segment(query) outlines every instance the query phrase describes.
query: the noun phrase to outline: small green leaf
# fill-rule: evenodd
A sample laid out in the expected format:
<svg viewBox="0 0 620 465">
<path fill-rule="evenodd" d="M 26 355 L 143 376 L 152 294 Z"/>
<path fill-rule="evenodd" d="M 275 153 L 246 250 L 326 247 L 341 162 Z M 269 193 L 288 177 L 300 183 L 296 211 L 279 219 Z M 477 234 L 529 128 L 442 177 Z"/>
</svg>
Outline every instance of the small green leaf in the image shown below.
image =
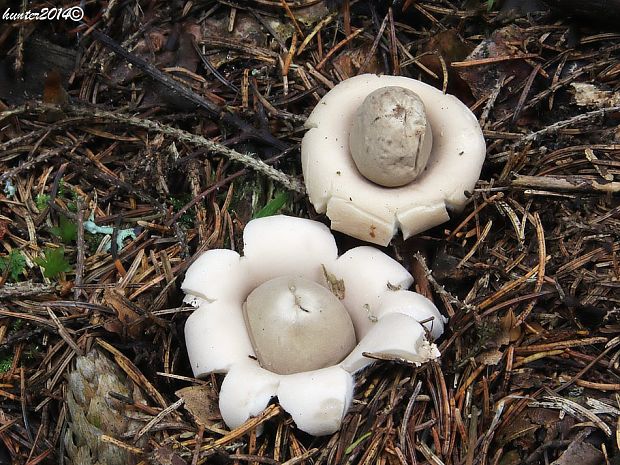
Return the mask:
<svg viewBox="0 0 620 465">
<path fill-rule="evenodd" d="M 345 453 L 347 455 L 351 453 L 359 444 L 372 435 L 372 432 L 367 432 L 361 436 L 346 448 Z"/>
<path fill-rule="evenodd" d="M 260 218 L 274 215 L 283 207 L 288 200 L 289 196 L 287 192 L 282 192 L 278 194 L 270 201 L 260 210 L 254 215 L 254 218 Z"/>
<path fill-rule="evenodd" d="M 77 225 L 73 222 L 63 215 L 59 216 L 59 226 L 50 229 L 51 233 L 60 238 L 63 243 L 68 244 L 73 241 L 77 241 Z"/>
<path fill-rule="evenodd" d="M 44 268 L 44 276 L 48 278 L 53 278 L 62 272 L 67 272 L 71 270 L 71 266 L 66 260 L 64 256 L 64 248 L 60 247 L 61 248 L 47 248 L 43 250 L 45 258 L 38 258 L 34 260 L 38 265 Z"/>
<path fill-rule="evenodd" d="M 0 272 L 4 273 L 6 269 L 12 280 L 16 282 L 18 281 L 20 275 L 24 272 L 26 263 L 25 259 L 21 253 L 18 249 L 14 249 L 5 257 L 0 257 Z"/>
</svg>

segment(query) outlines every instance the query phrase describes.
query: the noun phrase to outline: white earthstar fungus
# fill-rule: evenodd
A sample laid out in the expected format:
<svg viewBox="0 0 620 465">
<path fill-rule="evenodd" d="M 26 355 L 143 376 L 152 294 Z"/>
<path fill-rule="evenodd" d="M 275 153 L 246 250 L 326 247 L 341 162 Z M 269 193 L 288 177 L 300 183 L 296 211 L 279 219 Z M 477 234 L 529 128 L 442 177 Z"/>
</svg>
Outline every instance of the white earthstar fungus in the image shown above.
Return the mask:
<svg viewBox="0 0 620 465">
<path fill-rule="evenodd" d="M 307 131 L 302 142 L 302 166 L 307 193 L 317 212 L 328 214 L 333 229 L 375 244 L 387 245 L 399 228 L 405 239 L 448 220 L 450 211 L 462 211 L 479 177 L 486 154 L 485 140 L 476 118 L 460 100 L 420 81 L 404 77 L 364 74 L 343 81 L 327 93 L 316 106 L 306 122 Z"/>
<path fill-rule="evenodd" d="M 338 257 L 335 241 L 329 229 L 319 222 L 285 216 L 273 216 L 250 221 L 244 231 L 244 256 L 229 250 L 211 250 L 204 253 L 188 268 L 182 288 L 186 294 L 186 301 L 197 307 L 186 322 L 185 331 L 187 349 L 194 376 L 201 377 L 213 372 L 226 374 L 221 387 L 219 404 L 223 419 L 230 428 L 235 428 L 262 411 L 274 397 L 291 416 L 298 428 L 312 435 L 327 435 L 338 430 L 352 400 L 355 373 L 374 362 L 362 353 L 392 355 L 419 364 L 440 356 L 436 346 L 427 339 L 427 332 L 435 338 L 443 333 L 444 319 L 431 301 L 416 293 L 406 290 L 413 282 L 411 275 L 397 262 L 375 248 L 364 246 L 355 248 Z"/>
</svg>

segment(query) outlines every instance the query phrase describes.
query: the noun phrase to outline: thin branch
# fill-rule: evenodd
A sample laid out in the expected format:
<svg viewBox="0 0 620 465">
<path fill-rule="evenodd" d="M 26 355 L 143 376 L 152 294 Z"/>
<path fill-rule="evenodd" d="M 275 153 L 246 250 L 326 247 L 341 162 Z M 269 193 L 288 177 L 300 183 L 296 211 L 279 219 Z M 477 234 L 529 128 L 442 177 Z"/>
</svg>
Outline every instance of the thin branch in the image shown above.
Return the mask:
<svg viewBox="0 0 620 465">
<path fill-rule="evenodd" d="M 298 180 L 270 166 L 263 161 L 248 154 L 244 154 L 201 136 L 151 120 L 125 114 L 93 108 L 74 106 L 68 106 L 65 111 L 72 114 L 82 116 L 89 116 L 93 118 L 139 127 L 171 137 L 183 142 L 189 143 L 226 157 L 260 173 L 280 183 L 287 189 L 304 194 L 305 189 L 302 183 Z M 27 113 L 44 113 L 51 108 L 56 108 L 43 104 L 34 108 L 23 106 L 4 112 L 0 113 L 0 120 L 8 116 L 16 116 Z"/>
<path fill-rule="evenodd" d="M 143 59 L 129 52 L 107 35 L 100 31 L 93 29 L 90 34 L 100 42 L 115 53 L 145 73 L 157 82 L 201 108 L 205 110 L 213 117 L 221 120 L 225 123 L 233 125 L 242 131 L 246 136 L 259 139 L 282 150 L 288 146 L 285 143 L 279 140 L 265 130 L 256 129 L 242 119 L 211 102 L 193 91 L 189 87 L 185 86 Z"/>
</svg>

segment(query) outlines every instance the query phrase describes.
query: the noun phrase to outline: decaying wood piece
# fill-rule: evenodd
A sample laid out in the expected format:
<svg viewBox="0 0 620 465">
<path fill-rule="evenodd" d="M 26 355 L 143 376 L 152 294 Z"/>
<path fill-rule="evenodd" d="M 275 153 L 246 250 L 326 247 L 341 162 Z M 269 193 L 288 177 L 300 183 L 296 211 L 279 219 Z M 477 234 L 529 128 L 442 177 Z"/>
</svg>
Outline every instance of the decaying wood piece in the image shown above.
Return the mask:
<svg viewBox="0 0 620 465">
<path fill-rule="evenodd" d="M 588 178 L 581 176 L 559 177 L 561 176 L 535 176 L 517 175 L 511 182 L 512 186 L 520 188 L 527 188 L 542 189 L 554 191 L 597 192 L 616 193 L 620 192 L 620 182 L 613 182 Z"/>
<path fill-rule="evenodd" d="M 620 93 L 609 90 L 605 90 L 594 84 L 579 82 L 571 83 L 571 86 L 574 90 L 574 100 L 577 105 L 593 108 L 616 107 L 620 105 Z"/>
</svg>

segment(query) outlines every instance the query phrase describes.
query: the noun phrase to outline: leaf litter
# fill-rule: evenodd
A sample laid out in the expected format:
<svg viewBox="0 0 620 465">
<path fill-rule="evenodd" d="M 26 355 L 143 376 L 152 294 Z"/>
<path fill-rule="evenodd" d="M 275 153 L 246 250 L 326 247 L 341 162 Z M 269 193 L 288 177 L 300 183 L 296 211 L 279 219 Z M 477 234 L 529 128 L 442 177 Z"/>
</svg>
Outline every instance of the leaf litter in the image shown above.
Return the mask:
<svg viewBox="0 0 620 465">
<path fill-rule="evenodd" d="M 102 456 L 111 451 L 127 463 L 409 464 L 612 463 L 618 457 L 620 397 L 619 297 L 620 253 L 618 58 L 618 31 L 604 17 L 617 15 L 618 2 L 610 2 L 599 23 L 570 0 L 498 6 L 493 2 L 435 0 L 406 2 L 225 0 L 183 4 L 89 2 L 84 23 L 19 21 L 7 24 L 0 41 L 0 185 L 7 189 L 0 196 L 0 463 L 74 463 L 82 451 L 75 424 L 95 434 Z M 450 319 L 449 330 L 440 341 L 441 361 L 417 369 L 389 356 L 358 376 L 354 403 L 338 434 L 314 439 L 298 432 L 276 403 L 235 431 L 228 431 L 216 412 L 219 375 L 193 380 L 183 345 L 183 323 L 191 310 L 182 306 L 179 286 L 185 270 L 201 251 L 221 247 L 240 250 L 242 228 L 251 218 L 278 212 L 316 218 L 303 193 L 298 151 L 305 119 L 322 95 L 341 80 L 361 72 L 395 73 L 418 78 L 457 95 L 479 117 L 488 144 L 487 161 L 468 208 L 448 223 L 405 242 L 397 240 L 387 251 L 415 274 L 416 284 Z M 84 399 L 72 388 L 90 365 L 103 382 Z M 114 408 L 104 422 L 86 414 L 94 408 Z M 339 236 L 341 250 L 358 244 Z"/>
</svg>

